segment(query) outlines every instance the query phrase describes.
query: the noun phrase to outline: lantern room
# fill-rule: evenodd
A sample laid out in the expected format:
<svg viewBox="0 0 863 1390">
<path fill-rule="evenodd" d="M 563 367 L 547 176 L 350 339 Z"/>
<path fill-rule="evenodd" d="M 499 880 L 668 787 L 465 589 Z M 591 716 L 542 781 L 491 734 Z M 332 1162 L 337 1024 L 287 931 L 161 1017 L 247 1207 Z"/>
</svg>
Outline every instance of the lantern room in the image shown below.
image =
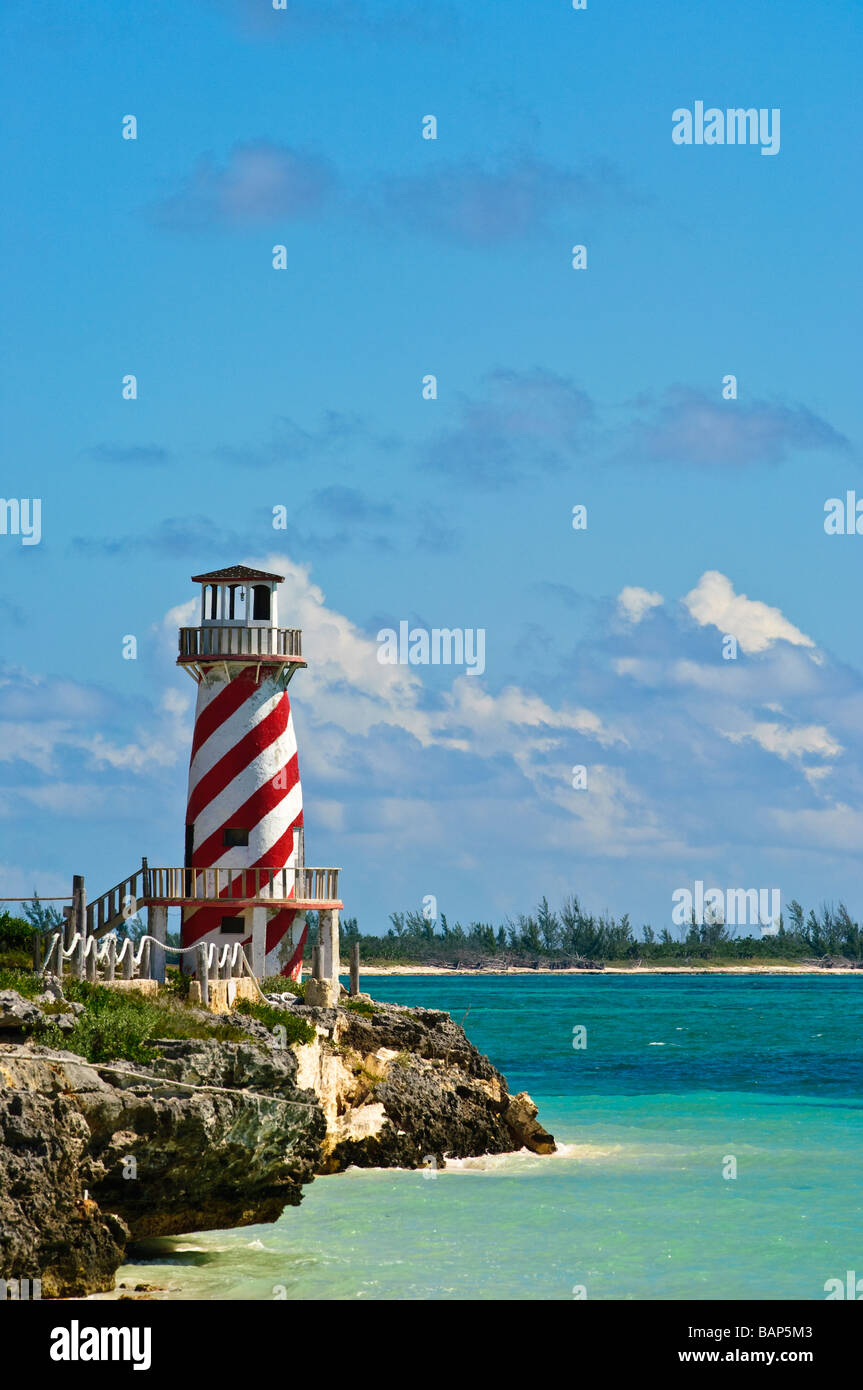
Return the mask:
<svg viewBox="0 0 863 1390">
<path fill-rule="evenodd" d="M 193 582 L 201 584 L 201 627 L 278 628 L 278 585 L 284 580 L 281 576 L 238 565 L 193 577 Z"/>
</svg>

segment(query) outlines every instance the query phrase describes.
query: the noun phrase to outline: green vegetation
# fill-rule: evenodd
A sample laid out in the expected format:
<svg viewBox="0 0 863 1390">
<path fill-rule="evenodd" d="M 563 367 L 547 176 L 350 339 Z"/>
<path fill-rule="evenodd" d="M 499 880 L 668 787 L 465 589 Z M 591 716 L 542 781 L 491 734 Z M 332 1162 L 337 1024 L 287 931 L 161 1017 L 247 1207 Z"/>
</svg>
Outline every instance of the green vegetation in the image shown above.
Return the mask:
<svg viewBox="0 0 863 1390">
<path fill-rule="evenodd" d="M 104 1062 L 120 1059 L 146 1064 L 160 1053 L 155 1040 L 162 1038 L 204 1038 L 230 1042 L 250 1041 L 244 1029 L 207 1018 L 171 999 L 152 999 L 136 991 L 121 992 L 75 980 L 64 981 L 64 990 L 68 999 L 85 1004 L 84 1011 L 77 1017 L 72 1031 L 63 1033 L 50 1019 L 34 1029 L 34 1039 L 44 1045 L 76 1053 L 93 1062 Z"/>
<path fill-rule="evenodd" d="M 168 966 L 166 970 L 165 983 L 165 990 L 172 996 L 184 1001 L 188 999 L 191 981 L 191 976 L 185 974 L 177 967 Z"/>
<path fill-rule="evenodd" d="M 283 976 L 268 976 L 261 979 L 261 989 L 263 993 L 268 994 L 290 993 L 303 1000 L 305 993 L 305 985 Z"/>
<path fill-rule="evenodd" d="M 348 998 L 340 1001 L 341 1006 L 347 1010 L 367 1016 L 370 1016 L 380 1011 L 375 1005 L 367 1001 Z"/>
<path fill-rule="evenodd" d="M 5 955 L 0 966 L 0 990 L 14 990 L 24 997 L 33 998 L 43 992 L 44 987 L 41 978 L 30 969 L 20 968 L 9 961 Z"/>
<path fill-rule="evenodd" d="M 466 929 L 458 922 L 451 926 L 443 913 L 438 922 L 428 921 L 420 910 L 390 914 L 391 927 L 384 936 L 360 935 L 355 918 L 343 923 L 342 944 L 345 951 L 358 940 L 362 962 L 502 967 L 509 966 L 565 967 L 592 962 L 692 963 L 789 962 L 828 957 L 863 961 L 863 933 L 843 904 L 807 914 L 795 900 L 781 916 L 776 935 L 738 936 L 720 922 L 694 923 L 674 936 L 667 927 L 658 932 L 646 924 L 638 936 L 627 914 L 617 919 L 607 914 L 594 915 L 584 912 L 577 898 L 571 895 L 555 913 L 544 896 L 534 914 L 522 914 L 497 926 L 475 922 Z"/>
<path fill-rule="evenodd" d="M 33 926 L 27 921 L 21 918 L 14 917 L 7 911 L 3 911 L 0 915 L 0 951 L 25 951 L 29 954 L 32 949 Z"/>
<path fill-rule="evenodd" d="M 29 921 L 13 916 L 6 910 L 0 913 L 0 958 L 4 965 L 14 967 L 26 967 L 32 963 L 32 944 L 34 928 Z"/>
<path fill-rule="evenodd" d="M 38 895 L 35 891 L 32 900 L 28 903 L 22 903 L 24 915 L 31 932 L 35 930 L 45 934 L 65 925 L 65 919 L 62 911 L 54 906 L 44 906 L 41 902 Z"/>
<path fill-rule="evenodd" d="M 272 1005 L 241 999 L 235 1005 L 235 1011 L 255 1019 L 271 1030 L 277 1027 L 285 1029 L 286 1045 L 312 1042 L 316 1035 L 316 1030 L 308 1021 L 295 1015 L 288 1009 L 282 1009 Z"/>
</svg>

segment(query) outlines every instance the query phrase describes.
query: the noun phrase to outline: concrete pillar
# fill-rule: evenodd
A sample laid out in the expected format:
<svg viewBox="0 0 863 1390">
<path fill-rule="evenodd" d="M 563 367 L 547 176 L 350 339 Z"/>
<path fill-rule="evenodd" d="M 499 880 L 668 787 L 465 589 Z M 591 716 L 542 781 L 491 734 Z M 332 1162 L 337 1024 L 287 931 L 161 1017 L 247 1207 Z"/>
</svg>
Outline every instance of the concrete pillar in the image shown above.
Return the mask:
<svg viewBox="0 0 863 1390">
<path fill-rule="evenodd" d="M 260 981 L 266 973 L 265 965 L 266 957 L 266 941 L 268 910 L 265 906 L 255 906 L 252 910 L 251 968 L 257 980 Z"/>
<path fill-rule="evenodd" d="M 318 917 L 319 925 L 319 941 L 323 948 L 322 974 L 324 978 L 338 985 L 340 957 L 339 916 L 338 909 L 319 909 Z"/>
<path fill-rule="evenodd" d="M 295 915 L 291 929 L 291 949 L 290 956 L 292 957 L 298 948 L 306 928 L 306 911 L 298 911 Z M 302 983 L 303 973 L 303 963 L 301 958 L 296 973 L 296 979 L 298 983 Z"/>
<path fill-rule="evenodd" d="M 168 908 L 164 905 L 151 904 L 147 909 L 148 919 L 148 934 L 164 944 L 167 937 L 168 915 Z M 164 950 L 151 945 L 151 976 L 161 984 L 165 983 L 166 967 L 166 956 Z"/>
<path fill-rule="evenodd" d="M 209 981 L 208 958 L 208 946 L 202 943 L 198 946 L 196 954 L 197 960 L 197 973 L 201 996 L 201 1002 L 204 1007 L 209 1007 Z"/>
<path fill-rule="evenodd" d="M 360 943 L 356 941 L 351 944 L 350 955 L 350 996 L 356 996 L 359 992 L 360 954 Z"/>
</svg>

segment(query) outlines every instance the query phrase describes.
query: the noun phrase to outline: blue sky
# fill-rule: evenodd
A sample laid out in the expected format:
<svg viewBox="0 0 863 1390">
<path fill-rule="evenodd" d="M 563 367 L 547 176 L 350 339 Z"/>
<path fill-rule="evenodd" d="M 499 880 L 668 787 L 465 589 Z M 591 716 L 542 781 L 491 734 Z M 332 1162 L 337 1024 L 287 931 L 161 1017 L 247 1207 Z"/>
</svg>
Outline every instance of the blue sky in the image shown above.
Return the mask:
<svg viewBox="0 0 863 1390">
<path fill-rule="evenodd" d="M 2 495 L 43 499 L 42 543 L 0 535 L 0 895 L 33 887 L 60 893 L 76 870 L 99 892 L 139 861 L 179 863 L 194 687 L 173 664 L 177 608 L 192 599 L 191 573 L 244 560 L 284 565 L 283 622 L 302 621 L 310 667 L 292 683 L 311 862 L 342 864 L 345 905 L 367 931 L 432 892 L 450 917 L 494 919 L 575 890 L 587 905 L 666 925 L 674 889 L 694 881 L 781 888 L 784 899 L 861 901 L 863 666 L 855 607 L 863 538 L 824 535 L 824 501 L 862 487 L 858 367 L 860 182 L 853 165 L 860 6 L 794 3 L 537 5 L 298 0 L 280 13 L 263 0 L 153 0 L 145 6 L 93 2 L 74 14 L 10 1 L 3 22 Z M 376 663 L 376 632 L 403 619 L 416 625 L 486 629 L 486 674 L 420 667 L 394 673 Z M 672 144 L 671 112 L 695 103 L 781 109 L 781 151 Z M 571 269 L 573 244 L 588 246 L 588 270 Z M 724 374 L 738 376 L 738 400 L 721 399 Z M 138 661 L 121 659 L 125 634 L 139 638 Z M 138 400 L 121 399 L 121 379 L 138 376 Z M 721 659 L 724 634 L 738 637 L 737 661 Z M 275 505 L 288 506 L 289 530 L 272 530 Z M 438 140 L 420 138 L 424 115 L 437 116 Z M 421 398 L 424 374 L 438 376 L 438 399 Z M 572 531 L 576 503 L 588 506 L 588 530 Z M 288 247 L 288 270 L 272 269 L 273 245 Z M 571 788 L 573 765 L 588 767 L 588 789 Z M 127 113 L 138 119 L 137 141 L 120 138 Z"/>
</svg>

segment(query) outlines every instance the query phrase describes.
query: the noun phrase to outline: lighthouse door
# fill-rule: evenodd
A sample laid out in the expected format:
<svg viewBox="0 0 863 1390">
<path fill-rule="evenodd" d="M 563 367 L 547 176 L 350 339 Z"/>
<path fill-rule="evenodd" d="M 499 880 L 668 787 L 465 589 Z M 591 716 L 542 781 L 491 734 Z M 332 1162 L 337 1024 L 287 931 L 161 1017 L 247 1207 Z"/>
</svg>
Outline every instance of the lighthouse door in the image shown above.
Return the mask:
<svg viewBox="0 0 863 1390">
<path fill-rule="evenodd" d="M 192 867 L 194 844 L 194 824 L 187 824 L 185 830 L 185 848 L 184 865 L 187 870 Z M 190 897 L 192 894 L 192 875 L 188 873 L 185 876 L 185 886 L 184 888 L 185 896 Z"/>
<path fill-rule="evenodd" d="M 269 621 L 271 609 L 270 604 L 270 589 L 265 585 L 254 585 L 253 590 L 253 621 Z"/>
</svg>

